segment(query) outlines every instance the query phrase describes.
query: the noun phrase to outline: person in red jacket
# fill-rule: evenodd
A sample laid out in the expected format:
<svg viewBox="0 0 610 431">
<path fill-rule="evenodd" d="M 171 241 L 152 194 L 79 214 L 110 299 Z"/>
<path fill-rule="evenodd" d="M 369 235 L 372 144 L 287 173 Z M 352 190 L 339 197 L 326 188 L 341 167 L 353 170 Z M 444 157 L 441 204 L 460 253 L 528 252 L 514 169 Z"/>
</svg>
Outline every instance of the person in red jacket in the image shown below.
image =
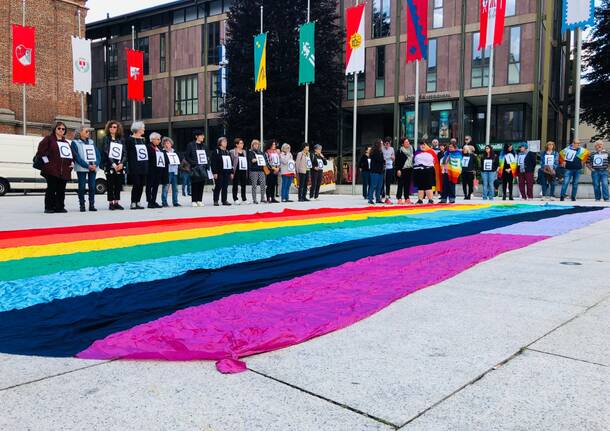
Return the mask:
<svg viewBox="0 0 610 431">
<path fill-rule="evenodd" d="M 66 213 L 65 204 L 65 191 L 67 182 L 71 179 L 71 174 L 73 166 L 73 154 L 69 143 L 65 137 L 67 130 L 66 125 L 62 122 L 57 122 L 52 133 L 44 138 L 39 144 L 37 152 L 35 157 L 41 160 L 41 174 L 45 179 L 47 183 L 47 188 L 45 194 L 45 213 Z"/>
</svg>

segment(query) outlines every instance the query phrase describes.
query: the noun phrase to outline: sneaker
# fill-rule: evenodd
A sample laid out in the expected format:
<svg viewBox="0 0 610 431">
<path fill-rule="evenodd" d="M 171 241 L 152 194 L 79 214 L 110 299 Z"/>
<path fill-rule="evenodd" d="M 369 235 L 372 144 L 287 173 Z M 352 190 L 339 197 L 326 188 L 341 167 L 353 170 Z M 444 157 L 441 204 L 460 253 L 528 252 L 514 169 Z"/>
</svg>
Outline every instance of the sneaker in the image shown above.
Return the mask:
<svg viewBox="0 0 610 431">
<path fill-rule="evenodd" d="M 181 207 L 181 204 L 177 203 L 173 204 L 174 207 Z"/>
<path fill-rule="evenodd" d="M 46 214 L 52 214 L 56 212 L 52 209 L 47 209 L 43 212 Z"/>
<path fill-rule="evenodd" d="M 218 202 L 214 202 L 214 204 L 213 205 L 217 207 L 220 206 Z"/>
<path fill-rule="evenodd" d="M 557 199 L 553 196 L 551 196 L 550 199 L 550 201 L 554 201 Z"/>
<path fill-rule="evenodd" d="M 86 209 L 84 205 L 80 205 L 80 212 L 86 212 Z"/>
<path fill-rule="evenodd" d="M 192 208 L 193 206 L 195 208 L 199 206 L 197 202 L 193 202 L 192 204 Z"/>
<path fill-rule="evenodd" d="M 92 212 L 97 212 L 97 209 L 93 206 L 95 205 L 90 205 L 89 207 L 89 211 Z"/>
<path fill-rule="evenodd" d="M 198 201 L 200 202 L 197 202 L 198 207 L 204 207 L 204 203 L 202 201 Z"/>
<path fill-rule="evenodd" d="M 455 200 L 450 200 L 449 203 L 451 204 L 455 204 Z"/>
<path fill-rule="evenodd" d="M 374 206 L 375 204 L 375 202 L 374 201 L 370 201 L 369 199 L 368 204 Z"/>
<path fill-rule="evenodd" d="M 423 200 L 419 200 L 415 203 L 419 205 L 422 204 L 423 204 Z"/>
<path fill-rule="evenodd" d="M 408 205 L 411 205 L 412 203 L 413 202 L 409 199 L 405 199 L 404 203 Z"/>
<path fill-rule="evenodd" d="M 311 200 L 307 198 L 305 198 L 304 197 L 303 202 L 308 202 Z"/>
<path fill-rule="evenodd" d="M 124 210 L 124 206 L 123 208 L 120 204 L 116 203 L 118 204 L 115 204 L 115 210 Z"/>
<path fill-rule="evenodd" d="M 239 206 L 240 204 L 241 203 L 237 200 L 235 201 L 234 201 L 233 205 Z"/>
<path fill-rule="evenodd" d="M 572 197 L 571 200 L 573 202 L 577 201 L 576 200 L 576 198 Z"/>
<path fill-rule="evenodd" d="M 111 203 L 109 205 L 109 209 L 110 211 L 114 211 L 116 209 L 115 204 Z"/>
<path fill-rule="evenodd" d="M 64 208 L 62 209 L 57 209 L 56 208 L 55 213 L 68 213 L 68 211 Z"/>
<path fill-rule="evenodd" d="M 225 206 L 230 206 L 232 205 L 228 202 L 223 202 L 222 205 Z"/>
<path fill-rule="evenodd" d="M 390 198 L 386 198 L 384 202 L 384 203 L 389 205 L 393 204 L 392 200 Z"/>
<path fill-rule="evenodd" d="M 428 202 L 428 204 L 434 204 L 434 201 L 431 199 L 429 199 Z"/>
<path fill-rule="evenodd" d="M 402 205 L 406 202 L 402 199 L 399 199 L 397 202 L 398 205 Z"/>
<path fill-rule="evenodd" d="M 560 196 L 560 200 L 562 203 L 565 199 L 566 198 L 562 196 L 561 198 Z"/>
<path fill-rule="evenodd" d="M 169 204 L 167 203 L 162 203 L 162 207 L 165 208 L 169 207 Z"/>
<path fill-rule="evenodd" d="M 253 204 L 255 205 L 258 205 L 259 203 L 259 202 L 255 200 L 254 202 L 253 200 Z"/>
<path fill-rule="evenodd" d="M 447 200 L 439 200 L 438 204 L 446 204 L 447 202 Z"/>
</svg>

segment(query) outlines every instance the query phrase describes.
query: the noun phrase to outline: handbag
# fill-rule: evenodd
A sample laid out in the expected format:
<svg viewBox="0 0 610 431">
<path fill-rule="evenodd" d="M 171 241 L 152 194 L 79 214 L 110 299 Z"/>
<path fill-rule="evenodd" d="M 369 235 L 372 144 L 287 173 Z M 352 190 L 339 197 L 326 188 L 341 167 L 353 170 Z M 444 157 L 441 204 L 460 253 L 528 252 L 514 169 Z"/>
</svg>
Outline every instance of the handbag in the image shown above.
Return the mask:
<svg viewBox="0 0 610 431">
<path fill-rule="evenodd" d="M 32 167 L 37 170 L 42 170 L 44 166 L 44 162 L 42 159 L 42 157 L 35 155 L 33 159 Z"/>
<path fill-rule="evenodd" d="M 267 166 L 263 166 L 263 171 L 266 176 L 270 174 L 271 172 L 271 171 Z"/>
<path fill-rule="evenodd" d="M 556 172 L 555 171 L 551 166 L 547 165 L 545 165 L 543 169 L 543 172 L 548 175 L 553 177 L 556 176 Z"/>
<path fill-rule="evenodd" d="M 204 181 L 208 178 L 207 171 L 204 166 L 200 165 L 197 165 L 191 169 L 191 180 L 194 182 L 200 182 Z"/>
</svg>

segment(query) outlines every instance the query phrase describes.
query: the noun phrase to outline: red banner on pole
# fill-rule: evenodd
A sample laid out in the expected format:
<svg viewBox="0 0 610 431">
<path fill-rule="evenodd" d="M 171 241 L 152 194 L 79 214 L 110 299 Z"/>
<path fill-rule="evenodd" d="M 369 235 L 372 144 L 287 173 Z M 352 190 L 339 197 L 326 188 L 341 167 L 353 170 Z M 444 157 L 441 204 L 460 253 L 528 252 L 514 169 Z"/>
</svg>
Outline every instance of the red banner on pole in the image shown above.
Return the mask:
<svg viewBox="0 0 610 431">
<path fill-rule="evenodd" d="M 12 26 L 13 40 L 12 53 L 13 75 L 13 83 L 18 84 L 35 85 L 36 78 L 35 57 L 35 28 L 13 24 Z"/>
<path fill-rule="evenodd" d="M 418 60 L 428 60 L 428 28 L 427 24 L 428 16 L 428 0 L 407 0 L 406 5 L 406 22 L 407 26 L 406 61 L 408 63 Z"/>
<path fill-rule="evenodd" d="M 135 50 L 127 49 L 127 67 L 128 89 L 128 99 L 133 101 L 144 102 L 144 76 L 143 72 L 144 60 L 144 52 Z"/>
<path fill-rule="evenodd" d="M 506 5 L 506 0 L 480 0 L 480 40 L 479 49 L 483 49 L 502 44 L 503 40 Z"/>
</svg>

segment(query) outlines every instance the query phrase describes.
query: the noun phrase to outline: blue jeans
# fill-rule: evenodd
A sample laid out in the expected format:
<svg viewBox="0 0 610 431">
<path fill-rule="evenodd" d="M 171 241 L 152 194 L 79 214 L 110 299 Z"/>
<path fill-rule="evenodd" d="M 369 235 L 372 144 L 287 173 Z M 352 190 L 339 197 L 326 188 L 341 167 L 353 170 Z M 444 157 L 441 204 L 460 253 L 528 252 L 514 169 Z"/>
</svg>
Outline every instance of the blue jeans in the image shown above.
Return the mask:
<svg viewBox="0 0 610 431">
<path fill-rule="evenodd" d="M 88 188 L 89 205 L 93 205 L 95 200 L 96 178 L 96 171 L 90 172 L 77 172 L 78 182 L 78 193 L 80 205 L 85 205 L 85 198 L 86 188 Z"/>
<path fill-rule="evenodd" d="M 572 183 L 572 189 L 571 198 L 576 200 L 577 193 L 580 174 L 580 170 L 565 169 L 564 174 L 564 178 L 562 187 L 561 192 L 561 197 L 564 198 L 567 194 L 567 190 L 571 181 Z"/>
<path fill-rule="evenodd" d="M 600 200 L 603 194 L 603 199 L 607 201 L 610 199 L 608 188 L 608 170 L 593 170 L 591 174 L 592 178 L 595 197 L 596 200 Z"/>
<path fill-rule="evenodd" d="M 177 174 L 169 172 L 169 183 L 162 186 L 162 205 L 167 205 L 168 204 L 167 200 L 168 196 L 169 188 L 171 185 L 172 193 L 172 202 L 175 207 L 178 203 L 178 195 L 177 178 Z"/>
<path fill-rule="evenodd" d="M 281 197 L 282 201 L 285 201 L 289 199 L 289 195 L 290 187 L 292 183 L 293 177 L 291 176 L 286 175 L 282 175 L 281 190 Z"/>
<path fill-rule="evenodd" d="M 548 197 L 554 197 L 555 193 L 555 178 L 542 172 L 539 172 L 541 183 L 542 188 L 543 196 Z"/>
<path fill-rule="evenodd" d="M 188 172 L 181 171 L 180 174 L 180 181 L 182 185 L 182 193 L 184 196 L 189 195 L 190 197 L 191 193 L 191 174 Z"/>
<path fill-rule="evenodd" d="M 363 198 L 368 199 L 370 184 L 370 177 L 371 179 L 370 171 L 362 171 L 361 174 L 362 184 L 362 188 Z"/>
<path fill-rule="evenodd" d="M 368 201 L 373 203 L 373 197 L 375 196 L 377 202 L 381 202 L 381 192 L 383 184 L 383 174 L 371 172 L 370 177 L 370 184 L 368 192 Z"/>
<path fill-rule="evenodd" d="M 494 181 L 497 175 L 495 171 L 491 171 L 487 172 L 483 171 L 485 172 L 481 172 L 482 181 L 483 183 L 483 187 L 482 196 L 484 200 L 493 200 L 495 195 L 494 186 Z"/>
</svg>

